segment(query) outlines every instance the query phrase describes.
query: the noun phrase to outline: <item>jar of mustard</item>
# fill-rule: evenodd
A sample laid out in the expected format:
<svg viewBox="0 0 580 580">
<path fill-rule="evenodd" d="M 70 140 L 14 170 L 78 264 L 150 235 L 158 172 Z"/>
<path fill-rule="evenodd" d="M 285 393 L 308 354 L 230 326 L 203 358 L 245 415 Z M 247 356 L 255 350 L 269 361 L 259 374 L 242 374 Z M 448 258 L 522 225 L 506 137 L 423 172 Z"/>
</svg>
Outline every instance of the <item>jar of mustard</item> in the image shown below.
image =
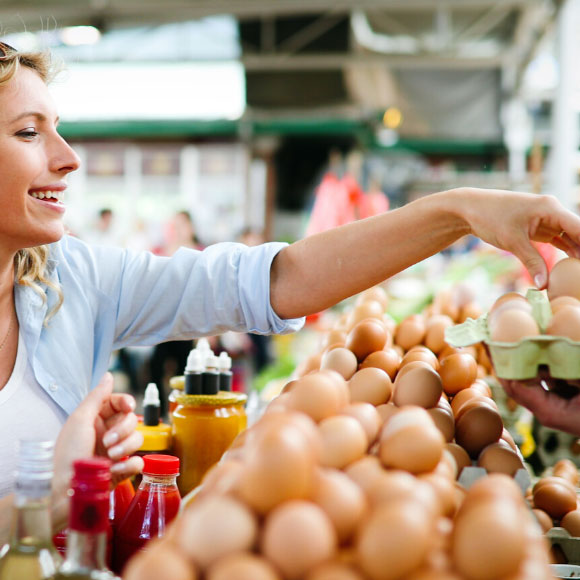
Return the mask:
<svg viewBox="0 0 580 580">
<path fill-rule="evenodd" d="M 239 433 L 246 428 L 247 422 L 245 409 L 246 395 L 241 393 L 220 391 L 214 395 L 194 395 L 180 394 L 176 396 L 176 407 L 172 414 L 172 454 L 180 458 L 180 475 L 177 481 L 182 498 L 198 485 L 206 472 L 211 466 L 217 463 Z"/>
</svg>

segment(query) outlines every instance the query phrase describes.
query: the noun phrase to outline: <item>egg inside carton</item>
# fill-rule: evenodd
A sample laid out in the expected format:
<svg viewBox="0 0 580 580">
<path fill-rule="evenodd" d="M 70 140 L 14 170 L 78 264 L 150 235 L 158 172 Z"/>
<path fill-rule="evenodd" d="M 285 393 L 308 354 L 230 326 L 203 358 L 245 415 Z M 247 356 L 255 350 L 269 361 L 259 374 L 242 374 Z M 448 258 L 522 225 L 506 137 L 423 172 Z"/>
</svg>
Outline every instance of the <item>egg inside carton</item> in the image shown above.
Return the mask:
<svg viewBox="0 0 580 580">
<path fill-rule="evenodd" d="M 153 578 L 158 554 L 170 553 L 177 571 L 174 580 L 277 580 L 448 580 L 496 578 L 530 580 L 552 578 L 547 545 L 514 476 L 522 471 L 521 454 L 503 423 L 487 382 L 481 379 L 490 371 L 489 361 L 482 348 L 453 349 L 441 341 L 445 328 L 462 318 L 462 305 L 434 304 L 427 312 L 409 317 L 396 326 L 385 315 L 388 297 L 379 286 L 361 295 L 355 306 L 323 340 L 321 351 L 314 353 L 253 426 L 241 434 L 221 460 L 206 475 L 201 485 L 184 498 L 184 510 L 163 539 L 131 561 L 123 577 L 128 580 Z M 460 476 L 471 469 L 479 469 L 478 475 L 462 485 Z"/>
</svg>

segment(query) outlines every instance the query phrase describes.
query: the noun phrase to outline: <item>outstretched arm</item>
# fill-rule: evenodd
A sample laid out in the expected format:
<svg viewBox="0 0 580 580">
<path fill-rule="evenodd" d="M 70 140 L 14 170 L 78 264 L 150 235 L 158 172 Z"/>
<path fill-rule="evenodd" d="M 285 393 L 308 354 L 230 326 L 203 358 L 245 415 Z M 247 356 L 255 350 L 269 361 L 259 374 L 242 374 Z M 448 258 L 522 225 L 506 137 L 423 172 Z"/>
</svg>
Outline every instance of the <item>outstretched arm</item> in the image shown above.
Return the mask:
<svg viewBox="0 0 580 580">
<path fill-rule="evenodd" d="M 495 190 L 462 188 L 427 196 L 393 211 L 355 222 L 302 239 L 281 251 L 273 261 L 271 273 L 271 305 L 281 318 L 294 318 L 317 312 L 382 281 L 445 248 L 463 236 L 471 234 L 499 248 L 514 253 L 525 265 L 538 287 L 543 288 L 547 282 L 547 268 L 543 259 L 534 247 L 532 241 L 548 242 L 576 257 L 580 257 L 580 218 L 566 209 L 554 198 L 550 196 Z"/>
</svg>

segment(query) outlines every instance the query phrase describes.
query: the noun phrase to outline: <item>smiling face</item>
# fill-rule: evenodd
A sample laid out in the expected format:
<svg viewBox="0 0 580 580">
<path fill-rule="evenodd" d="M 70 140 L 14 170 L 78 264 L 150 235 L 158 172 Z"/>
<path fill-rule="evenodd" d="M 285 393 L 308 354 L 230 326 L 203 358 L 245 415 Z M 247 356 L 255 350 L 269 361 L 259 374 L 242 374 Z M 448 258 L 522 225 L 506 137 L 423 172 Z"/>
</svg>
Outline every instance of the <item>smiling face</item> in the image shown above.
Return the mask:
<svg viewBox="0 0 580 580">
<path fill-rule="evenodd" d="M 57 132 L 58 117 L 47 87 L 38 74 L 30 68 L 22 66 L 6 84 L 0 86 L 0 201 L 2 212 L 0 223 L 0 249 L 3 257 L 20 249 L 54 242 L 60 239 L 64 233 L 62 218 L 65 210 L 63 200 L 66 187 L 65 177 L 79 167 L 79 160 L 76 154 Z"/>
</svg>

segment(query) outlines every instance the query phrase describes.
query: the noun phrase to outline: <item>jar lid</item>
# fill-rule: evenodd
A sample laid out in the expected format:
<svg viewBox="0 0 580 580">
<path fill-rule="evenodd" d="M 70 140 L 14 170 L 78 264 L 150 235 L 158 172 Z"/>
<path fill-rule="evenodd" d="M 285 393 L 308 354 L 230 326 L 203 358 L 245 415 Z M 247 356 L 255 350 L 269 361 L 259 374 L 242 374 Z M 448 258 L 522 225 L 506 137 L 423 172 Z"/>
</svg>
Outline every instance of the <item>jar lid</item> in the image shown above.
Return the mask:
<svg viewBox="0 0 580 580">
<path fill-rule="evenodd" d="M 176 396 L 176 401 L 178 405 L 193 406 L 221 406 L 239 404 L 244 404 L 247 399 L 247 395 L 243 393 L 226 391 L 220 391 L 213 395 L 196 395 L 180 394 Z"/>
<path fill-rule="evenodd" d="M 180 461 L 178 457 L 160 454 L 152 454 L 143 456 L 144 466 L 143 473 L 157 475 L 170 475 L 179 474 L 179 469 Z"/>
<path fill-rule="evenodd" d="M 143 434 L 144 440 L 140 448 L 141 451 L 156 451 L 169 450 L 171 443 L 171 426 L 161 422 L 157 425 L 149 426 L 139 421 L 136 430 Z"/>
<path fill-rule="evenodd" d="M 174 376 L 169 379 L 169 383 L 170 389 L 174 389 L 182 391 L 184 391 L 185 385 L 185 379 L 184 375 L 180 375 L 178 376 Z"/>
</svg>

